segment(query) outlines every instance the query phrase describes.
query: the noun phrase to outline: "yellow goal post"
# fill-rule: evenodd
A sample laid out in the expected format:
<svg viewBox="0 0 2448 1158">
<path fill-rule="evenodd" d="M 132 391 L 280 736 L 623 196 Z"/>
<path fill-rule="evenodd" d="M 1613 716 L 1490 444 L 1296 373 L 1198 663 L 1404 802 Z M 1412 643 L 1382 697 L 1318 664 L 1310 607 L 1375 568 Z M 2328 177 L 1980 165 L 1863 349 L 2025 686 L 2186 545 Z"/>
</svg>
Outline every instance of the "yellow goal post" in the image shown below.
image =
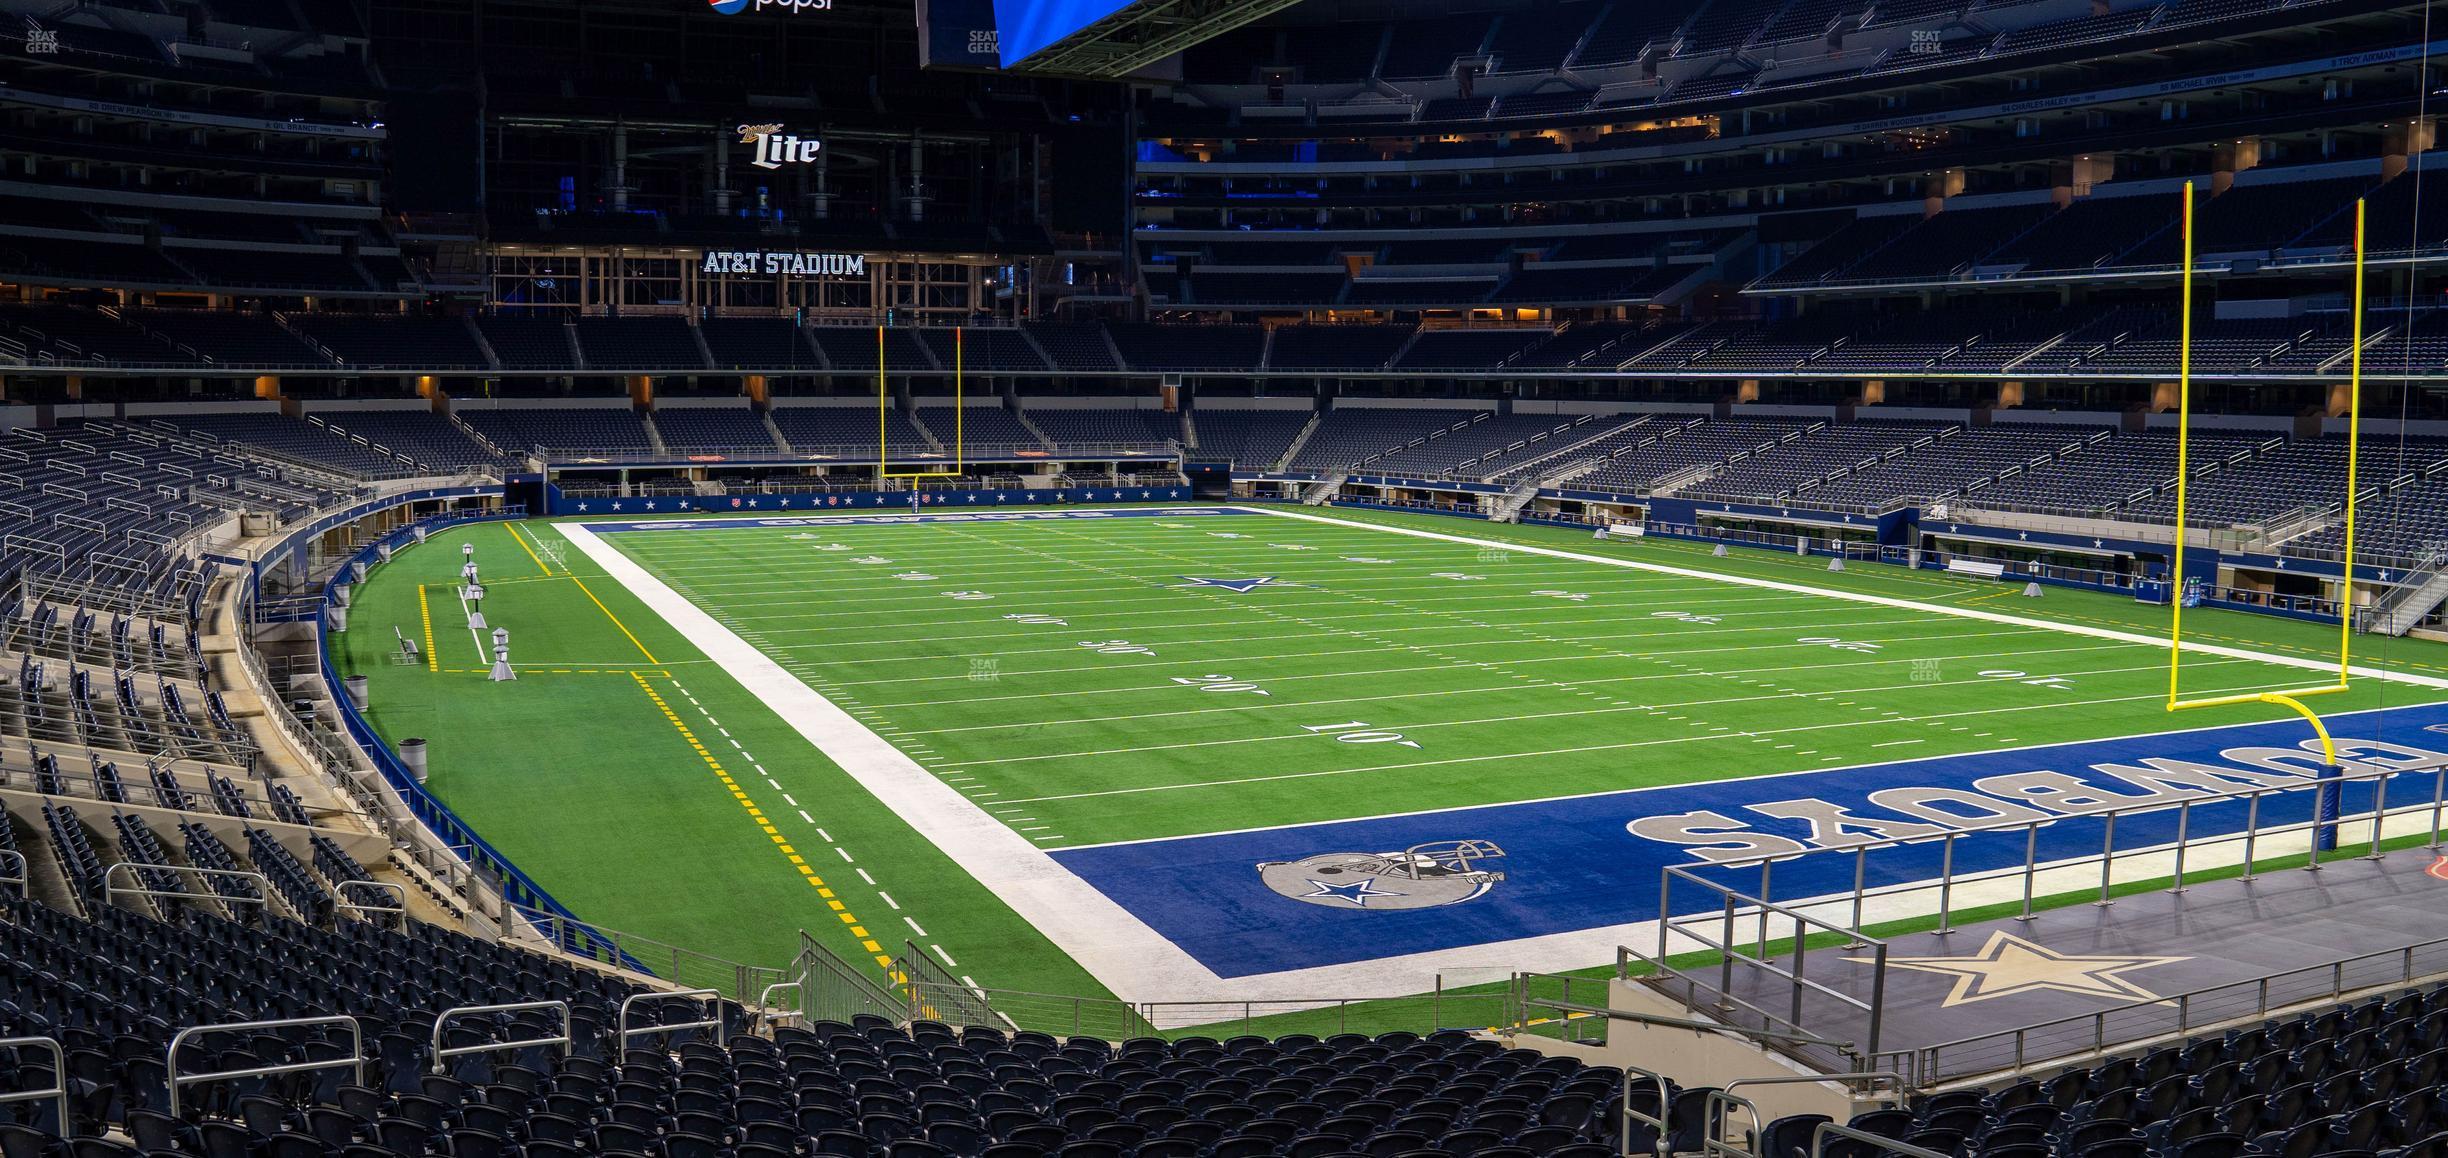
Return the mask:
<svg viewBox="0 0 2448 1158">
<path fill-rule="evenodd" d="M 2335 746 L 2320 716 L 2300 701 L 2305 698 L 2347 691 L 2354 615 L 2354 551 L 2358 500 L 2365 277 L 2365 203 L 2359 199 L 2354 205 L 2352 310 L 2348 392 L 2349 440 L 2344 517 L 2344 548 L 2339 598 L 2340 624 L 2337 677 L 2333 684 L 2187 698 L 2182 695 L 2183 619 L 2186 582 L 2184 567 L 2191 485 L 2189 453 L 2195 277 L 2194 258 L 2195 199 L 2193 182 L 2186 182 L 2183 191 L 2180 337 L 2178 363 L 2178 442 L 2174 549 L 2170 581 L 2171 605 L 2167 710 L 2171 712 L 2260 702 L 2288 708 L 2306 719 L 2319 737 L 2327 764 L 2336 765 Z"/>
<path fill-rule="evenodd" d="M 876 329 L 876 375 L 878 438 L 878 470 L 880 478 L 918 479 L 956 476 L 965 473 L 965 386 L 963 329 L 956 327 L 953 332 L 954 436 L 952 447 L 953 461 L 949 469 L 896 471 L 892 469 L 888 443 L 888 422 L 890 402 L 887 380 L 886 327 L 879 325 Z"/>
</svg>

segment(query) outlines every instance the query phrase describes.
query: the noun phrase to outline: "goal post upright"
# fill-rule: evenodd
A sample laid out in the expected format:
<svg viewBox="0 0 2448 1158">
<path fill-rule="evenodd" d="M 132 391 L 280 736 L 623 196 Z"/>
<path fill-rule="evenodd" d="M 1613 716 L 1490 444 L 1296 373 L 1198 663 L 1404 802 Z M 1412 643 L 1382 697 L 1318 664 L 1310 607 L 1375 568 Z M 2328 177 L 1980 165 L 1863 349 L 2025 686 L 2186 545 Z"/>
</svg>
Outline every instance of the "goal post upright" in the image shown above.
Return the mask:
<svg viewBox="0 0 2448 1158">
<path fill-rule="evenodd" d="M 953 466 L 949 469 L 896 471 L 891 468 L 888 440 L 889 391 L 887 382 L 886 327 L 876 326 L 876 365 L 879 478 L 918 479 L 958 476 L 965 471 L 965 386 L 963 329 L 954 329 L 954 384 L 955 388 Z"/>
<path fill-rule="evenodd" d="M 2338 779 L 2342 774 L 2334 741 L 2320 714 L 2301 701 L 2308 698 L 2345 692 L 2349 687 L 2354 610 L 2354 556 L 2358 492 L 2365 293 L 2366 205 L 2360 198 L 2355 204 L 2348 395 L 2349 443 L 2344 511 L 2344 557 L 2338 601 L 2340 630 L 2336 681 L 2323 685 L 2185 698 L 2180 685 L 2185 581 L 2184 566 L 2191 484 L 2189 465 L 2191 361 L 2194 324 L 2195 236 L 2194 184 L 2188 180 L 2183 187 L 2179 353 L 2178 358 L 2178 445 L 2171 609 L 2167 708 L 2168 712 L 2257 703 L 2287 708 L 2304 718 L 2317 736 L 2324 763 L 2314 831 L 2315 852 L 2312 867 L 2318 868 L 2318 852 L 2335 849 L 2342 794 Z"/>
<path fill-rule="evenodd" d="M 2180 710 L 2181 629 L 2187 586 L 2184 565 L 2188 531 L 2190 410 L 2193 280 L 2193 249 L 2194 183 L 2188 180 L 2182 185 L 2180 215 L 2180 320 L 2178 358 L 2178 430 L 2176 500 L 2170 584 L 2172 589 L 2168 689 L 2168 711 Z"/>
</svg>

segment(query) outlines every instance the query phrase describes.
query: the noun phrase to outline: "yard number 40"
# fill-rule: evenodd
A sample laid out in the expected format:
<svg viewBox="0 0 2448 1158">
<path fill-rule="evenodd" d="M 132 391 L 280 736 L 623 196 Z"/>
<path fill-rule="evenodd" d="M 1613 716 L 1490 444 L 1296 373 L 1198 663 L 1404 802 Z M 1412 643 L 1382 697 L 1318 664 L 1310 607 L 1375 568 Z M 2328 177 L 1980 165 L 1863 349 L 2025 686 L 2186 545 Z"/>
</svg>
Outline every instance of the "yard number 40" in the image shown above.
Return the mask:
<svg viewBox="0 0 2448 1158">
<path fill-rule="evenodd" d="M 1304 726 L 1304 730 L 1317 734 L 1332 734 L 1339 742 L 1368 744 L 1373 743 L 1389 743 L 1416 749 L 1422 747 L 1418 742 L 1408 739 L 1398 732 L 1374 728 L 1365 722 L 1352 721 L 1338 724 Z"/>
</svg>

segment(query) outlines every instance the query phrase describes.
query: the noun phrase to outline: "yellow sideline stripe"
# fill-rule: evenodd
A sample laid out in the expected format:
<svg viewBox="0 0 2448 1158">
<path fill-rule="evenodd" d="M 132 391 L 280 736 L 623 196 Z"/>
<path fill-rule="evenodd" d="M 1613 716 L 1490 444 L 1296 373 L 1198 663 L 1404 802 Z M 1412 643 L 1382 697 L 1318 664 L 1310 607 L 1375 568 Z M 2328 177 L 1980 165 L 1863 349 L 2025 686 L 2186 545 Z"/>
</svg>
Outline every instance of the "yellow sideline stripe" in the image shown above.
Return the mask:
<svg viewBox="0 0 2448 1158">
<path fill-rule="evenodd" d="M 438 670 L 438 658 L 435 651 L 431 614 L 425 584 L 420 584 L 417 589 L 420 614 L 423 628 L 424 647 L 430 673 Z"/>
<path fill-rule="evenodd" d="M 515 524 L 506 524 L 510 533 L 514 539 L 538 566 L 543 575 L 548 576 L 554 575 L 552 569 L 545 563 L 520 532 Z"/>
<path fill-rule="evenodd" d="M 624 635 L 645 657 L 649 663 L 660 664 L 660 660 L 655 657 L 600 599 L 573 573 L 569 577 Z"/>
<path fill-rule="evenodd" d="M 713 771 L 723 785 L 803 878 L 869 953 L 874 954 L 879 965 L 889 968 L 892 960 L 881 953 L 881 946 L 772 822 L 645 677 L 633 670 L 630 675 L 687 743 Z"/>
</svg>

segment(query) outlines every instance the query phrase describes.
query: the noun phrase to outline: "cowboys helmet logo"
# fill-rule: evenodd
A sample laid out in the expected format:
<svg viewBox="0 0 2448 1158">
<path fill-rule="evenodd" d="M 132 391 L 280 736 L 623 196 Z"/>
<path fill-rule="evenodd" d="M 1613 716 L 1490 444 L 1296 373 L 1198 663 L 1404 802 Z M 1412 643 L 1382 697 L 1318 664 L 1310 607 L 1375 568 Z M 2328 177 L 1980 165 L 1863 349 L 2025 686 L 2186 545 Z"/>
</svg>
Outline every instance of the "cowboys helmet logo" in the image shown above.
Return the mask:
<svg viewBox="0 0 2448 1158">
<path fill-rule="evenodd" d="M 1263 884 L 1280 895 L 1303 902 L 1339 909 L 1398 910 L 1440 907 L 1470 901 L 1486 893 L 1505 874 L 1481 867 L 1482 862 L 1504 858 L 1504 852 L 1492 843 L 1475 839 L 1416 845 L 1401 852 L 1373 853 L 1342 852 L 1319 854 L 1293 861 L 1262 862 L 1257 867 Z"/>
</svg>

